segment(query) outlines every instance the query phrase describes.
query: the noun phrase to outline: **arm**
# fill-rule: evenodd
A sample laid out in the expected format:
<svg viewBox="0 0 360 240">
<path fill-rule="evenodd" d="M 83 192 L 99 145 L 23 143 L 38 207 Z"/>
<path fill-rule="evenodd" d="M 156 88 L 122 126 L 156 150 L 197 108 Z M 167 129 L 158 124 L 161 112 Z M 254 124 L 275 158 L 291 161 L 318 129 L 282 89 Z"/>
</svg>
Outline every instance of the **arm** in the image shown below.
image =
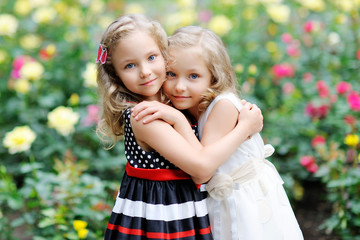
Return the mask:
<svg viewBox="0 0 360 240">
<path fill-rule="evenodd" d="M 157 119 L 161 119 L 169 124 L 182 136 L 191 144 L 196 148 L 201 149 L 202 145 L 194 134 L 192 129 L 186 117 L 178 110 L 168 105 L 161 103 L 157 101 L 143 101 L 135 106 L 132 110 L 132 115 L 137 121 L 141 121 L 145 124 L 153 121 Z"/>
<path fill-rule="evenodd" d="M 250 104 L 246 104 L 241 111 L 238 119 L 238 123 L 234 129 L 215 143 L 211 143 L 200 150 L 194 147 L 190 144 L 173 128 L 165 122 L 160 120 L 153 121 L 147 124 L 137 121 L 133 117 L 131 120 L 132 127 L 139 144 L 150 149 L 154 149 L 167 159 L 187 173 L 197 179 L 209 179 L 213 173 L 221 164 L 227 160 L 241 143 L 246 140 L 248 136 L 260 131 L 262 127 L 261 112 L 256 106 L 251 109 Z"/>
</svg>

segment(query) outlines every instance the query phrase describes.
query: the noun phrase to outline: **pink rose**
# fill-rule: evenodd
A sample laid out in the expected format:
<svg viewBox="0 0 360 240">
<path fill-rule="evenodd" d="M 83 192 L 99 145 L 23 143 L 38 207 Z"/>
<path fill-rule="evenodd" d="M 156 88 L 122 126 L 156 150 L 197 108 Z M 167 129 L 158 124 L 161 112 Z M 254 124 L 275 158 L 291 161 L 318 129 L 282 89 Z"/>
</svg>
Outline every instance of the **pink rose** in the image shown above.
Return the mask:
<svg viewBox="0 0 360 240">
<path fill-rule="evenodd" d="M 339 82 L 336 86 L 336 90 L 338 94 L 344 94 L 350 91 L 351 89 L 352 91 L 352 85 L 350 83 L 343 81 Z"/>
<path fill-rule="evenodd" d="M 307 167 L 311 165 L 311 164 L 315 162 L 315 158 L 312 156 L 309 155 L 305 155 L 300 158 L 300 163 L 302 166 Z"/>
<path fill-rule="evenodd" d="M 292 39 L 292 35 L 289 33 L 285 33 L 281 35 L 281 38 L 284 43 L 291 43 Z"/>
<path fill-rule="evenodd" d="M 286 82 L 282 87 L 282 91 L 285 95 L 289 95 L 293 93 L 295 89 L 294 84 L 289 82 Z"/>
<path fill-rule="evenodd" d="M 352 91 L 352 93 L 351 91 L 347 97 L 347 101 L 351 110 L 356 111 L 360 111 L 360 96 L 358 92 L 354 91 Z"/>
<path fill-rule="evenodd" d="M 323 145 L 326 143 L 326 139 L 321 135 L 317 135 L 312 139 L 311 144 L 311 145 L 314 149 L 316 146 Z"/>
<path fill-rule="evenodd" d="M 288 77 L 290 78 L 294 76 L 295 72 L 294 67 L 290 64 L 285 63 L 283 64 L 277 64 L 272 67 L 272 72 L 275 78 L 275 79 L 279 79 L 283 78 Z"/>
<path fill-rule="evenodd" d="M 311 73 L 307 72 L 303 74 L 303 78 L 302 76 L 304 82 L 307 83 L 312 82 L 313 78 L 313 75 Z"/>
</svg>

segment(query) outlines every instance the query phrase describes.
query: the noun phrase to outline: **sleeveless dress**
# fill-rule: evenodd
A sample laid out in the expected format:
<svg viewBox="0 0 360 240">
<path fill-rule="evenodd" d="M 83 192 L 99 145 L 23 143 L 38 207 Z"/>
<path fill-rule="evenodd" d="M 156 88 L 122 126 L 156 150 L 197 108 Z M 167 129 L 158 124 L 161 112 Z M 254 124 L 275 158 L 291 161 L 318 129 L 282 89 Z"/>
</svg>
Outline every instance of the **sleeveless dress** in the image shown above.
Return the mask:
<svg viewBox="0 0 360 240">
<path fill-rule="evenodd" d="M 150 152 L 144 151 L 137 143 L 132 130 L 130 122 L 130 108 L 124 112 L 125 122 L 124 135 L 125 153 L 127 160 L 127 164 L 120 188 L 105 234 L 105 240 L 114 240 L 167 239 L 192 240 L 198 239 L 203 240 L 212 240 L 212 237 L 206 204 L 206 192 L 201 192 L 187 174 L 178 168 L 163 157 L 159 153 L 154 151 Z"/>
<path fill-rule="evenodd" d="M 213 234 L 214 240 L 302 240 L 303 236 L 282 184 L 283 182 L 275 167 L 265 158 L 270 156 L 274 152 L 274 148 L 270 144 L 265 145 L 259 133 L 253 135 L 250 139 L 245 141 L 225 163 L 217 169 L 213 177 L 207 184 L 202 186 L 209 194 L 207 200 L 210 222 Z M 222 99 L 229 99 L 239 111 L 242 106 L 239 98 L 234 93 L 224 93 L 215 98 L 204 113 L 200 117 L 198 124 L 199 134 L 201 138 L 204 125 L 212 109 L 217 102 Z"/>
</svg>

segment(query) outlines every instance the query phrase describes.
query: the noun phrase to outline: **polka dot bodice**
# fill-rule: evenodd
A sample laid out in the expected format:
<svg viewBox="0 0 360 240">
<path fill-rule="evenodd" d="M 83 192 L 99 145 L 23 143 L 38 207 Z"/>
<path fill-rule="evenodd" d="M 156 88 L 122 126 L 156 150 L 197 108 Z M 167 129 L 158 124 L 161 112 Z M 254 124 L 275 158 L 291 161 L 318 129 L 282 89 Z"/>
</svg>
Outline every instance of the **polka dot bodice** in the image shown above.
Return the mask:
<svg viewBox="0 0 360 240">
<path fill-rule="evenodd" d="M 173 169 L 177 168 L 176 166 L 167 160 L 162 156 L 158 152 L 154 151 L 149 152 L 142 149 L 138 144 L 133 133 L 130 121 L 131 112 L 128 108 L 124 113 L 125 124 L 124 129 L 124 133 L 125 155 L 130 165 L 136 168 L 155 169 Z M 195 125 L 193 129 L 196 134 L 198 133 Z"/>
</svg>

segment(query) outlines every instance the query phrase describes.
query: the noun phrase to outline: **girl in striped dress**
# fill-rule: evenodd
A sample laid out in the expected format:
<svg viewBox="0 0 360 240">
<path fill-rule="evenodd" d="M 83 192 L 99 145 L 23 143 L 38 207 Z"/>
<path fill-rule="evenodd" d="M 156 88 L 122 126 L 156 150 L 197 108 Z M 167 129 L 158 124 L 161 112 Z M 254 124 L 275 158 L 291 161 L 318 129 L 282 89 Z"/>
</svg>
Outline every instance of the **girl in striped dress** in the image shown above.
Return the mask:
<svg viewBox="0 0 360 240">
<path fill-rule="evenodd" d="M 105 234 L 105 239 L 165 239 L 200 240 L 213 239 L 208 218 L 208 213 L 206 205 L 206 194 L 198 190 L 190 176 L 194 179 L 208 179 L 219 165 L 227 159 L 236 148 L 250 135 L 262 129 L 262 118 L 261 111 L 255 107 L 251 110 L 251 104 L 247 105 L 239 118 L 239 123 L 233 131 L 211 146 L 203 148 L 198 141 L 186 117 L 180 112 L 175 116 L 176 120 L 172 125 L 160 120 L 154 121 L 148 124 L 136 120 L 131 113 L 131 107 L 144 100 L 153 101 L 163 101 L 164 97 L 161 90 L 161 86 L 166 79 L 165 66 L 168 46 L 166 33 L 157 22 L 151 21 L 141 15 L 126 15 L 111 23 L 104 33 L 99 46 L 97 60 L 97 79 L 103 112 L 101 120 L 97 128 L 98 135 L 106 142 L 110 141 L 111 148 L 119 137 L 124 136 L 125 152 L 127 163 L 119 192 Z"/>
</svg>

